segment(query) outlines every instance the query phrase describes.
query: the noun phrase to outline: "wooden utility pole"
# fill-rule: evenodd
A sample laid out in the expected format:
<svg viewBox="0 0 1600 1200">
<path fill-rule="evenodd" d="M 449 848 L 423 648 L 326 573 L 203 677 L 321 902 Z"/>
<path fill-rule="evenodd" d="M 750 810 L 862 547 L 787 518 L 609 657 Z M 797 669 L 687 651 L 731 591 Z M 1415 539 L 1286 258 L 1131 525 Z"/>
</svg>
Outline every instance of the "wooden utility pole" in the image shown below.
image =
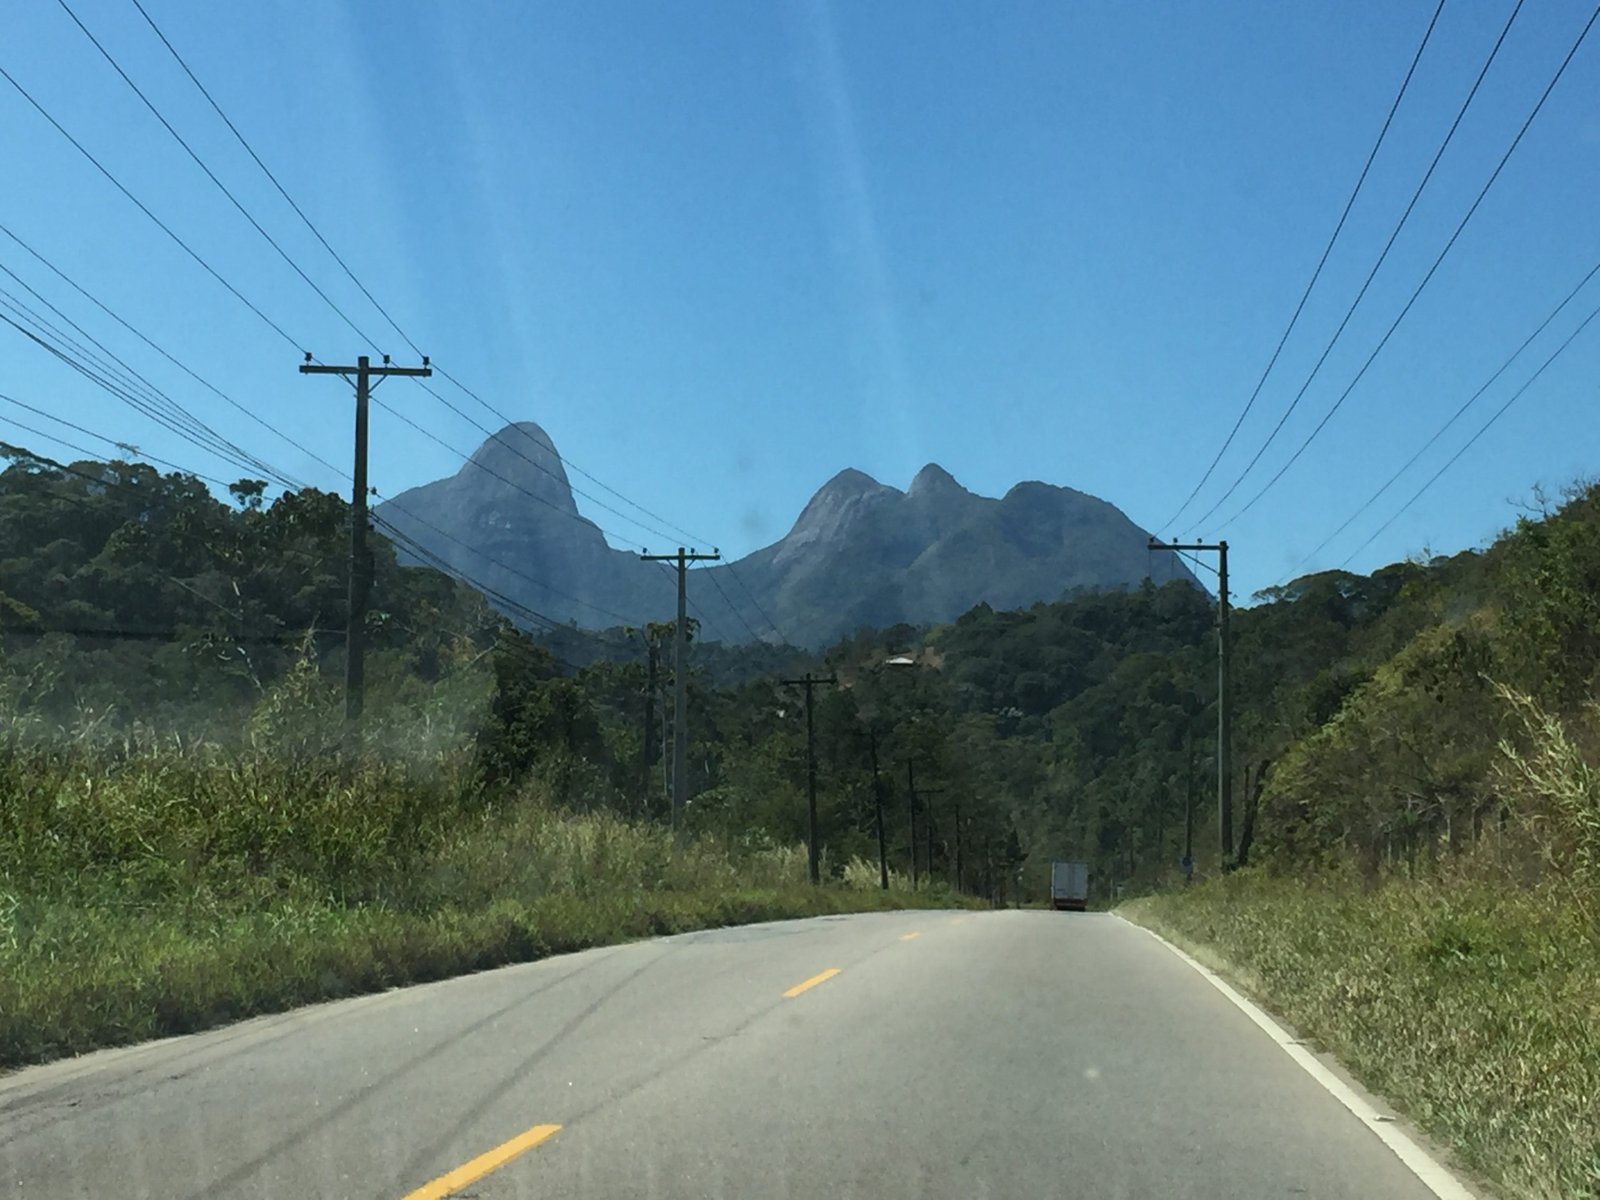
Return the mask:
<svg viewBox="0 0 1600 1200">
<path fill-rule="evenodd" d="M 373 368 L 367 355 L 359 356 L 355 366 L 334 366 L 315 363 L 309 351 L 299 369 L 301 374 L 334 374 L 344 376 L 348 381 L 353 372 L 356 395 L 355 437 L 346 641 L 346 720 L 355 721 L 361 717 L 364 705 L 364 680 L 365 620 L 371 584 L 371 562 L 366 540 L 368 529 L 368 406 L 371 377 L 404 376 L 427 377 L 432 375 L 428 357 L 423 355 L 421 367 L 392 367 L 388 354 L 383 356 L 382 365 Z"/>
<path fill-rule="evenodd" d="M 955 889 L 959 894 L 963 889 L 963 851 L 961 811 L 958 796 L 953 802 L 955 841 L 955 854 L 954 867 Z"/>
<path fill-rule="evenodd" d="M 674 648 L 674 699 L 671 816 L 673 830 L 681 832 L 684 808 L 687 800 L 687 756 L 688 752 L 686 648 L 687 641 L 686 618 L 686 579 L 689 562 L 720 560 L 720 553 L 702 554 L 680 546 L 674 554 L 640 554 L 641 560 L 677 562 L 677 614 Z"/>
<path fill-rule="evenodd" d="M 804 688 L 806 709 L 808 800 L 808 871 L 810 882 L 815 885 L 820 883 L 820 852 L 819 848 L 814 719 L 814 692 L 816 685 L 837 685 L 837 678 L 813 676 L 809 672 L 800 679 L 780 681 L 787 686 L 798 686 Z"/>
<path fill-rule="evenodd" d="M 910 869 L 912 890 L 916 892 L 918 885 L 917 836 L 916 810 L 917 806 L 917 795 L 914 771 L 914 759 L 908 757 L 905 761 L 907 770 L 910 847 Z"/>
<path fill-rule="evenodd" d="M 1194 767 L 1194 749 L 1192 717 L 1187 733 L 1187 761 L 1185 779 L 1185 831 L 1184 854 L 1182 862 L 1186 883 L 1192 880 L 1193 870 Z"/>
<path fill-rule="evenodd" d="M 925 799 L 924 809 L 926 841 L 926 877 L 931 887 L 933 881 L 934 867 L 934 840 L 936 835 L 934 807 L 930 797 L 942 794 L 945 789 L 923 787 L 918 795 Z"/>
<path fill-rule="evenodd" d="M 645 816 L 649 817 L 650 767 L 654 757 L 655 743 L 655 721 L 654 702 L 658 681 L 659 659 L 659 646 L 647 631 L 646 635 L 647 657 L 647 675 L 645 688 L 640 772 L 641 792 L 640 802 Z"/>
<path fill-rule="evenodd" d="M 1231 764 L 1232 725 L 1230 607 L 1228 561 L 1228 543 L 1165 543 L 1150 537 L 1148 549 L 1178 552 L 1215 552 L 1219 555 L 1218 578 L 1218 662 L 1219 680 L 1218 703 L 1218 785 L 1219 842 L 1222 869 L 1228 869 L 1234 857 L 1232 820 L 1233 816 Z"/>
<path fill-rule="evenodd" d="M 880 873 L 880 882 L 882 890 L 889 890 L 889 878 L 887 866 L 883 798 L 879 769 L 877 731 L 874 726 L 869 725 L 869 736 L 873 785 L 876 832 Z"/>
</svg>

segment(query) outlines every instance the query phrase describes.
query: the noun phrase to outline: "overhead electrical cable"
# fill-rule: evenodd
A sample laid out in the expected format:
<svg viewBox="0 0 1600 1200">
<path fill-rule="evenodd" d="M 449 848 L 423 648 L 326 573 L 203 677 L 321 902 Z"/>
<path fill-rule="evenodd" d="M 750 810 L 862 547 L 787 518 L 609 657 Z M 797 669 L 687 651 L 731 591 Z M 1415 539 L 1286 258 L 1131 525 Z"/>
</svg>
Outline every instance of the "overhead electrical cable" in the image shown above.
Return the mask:
<svg viewBox="0 0 1600 1200">
<path fill-rule="evenodd" d="M 1600 16 L 1600 6 L 1591 13 L 1588 21 L 1501 159 L 1421 281 L 1349 384 L 1291 456 L 1256 494 L 1223 524 L 1224 528 L 1250 510 L 1283 476 L 1301 456 L 1341 407 L 1381 352 L 1434 276 L 1491 189 Z"/>
<path fill-rule="evenodd" d="M 350 477 L 350 472 L 333 464 L 210 382 L 126 320 L 20 237 L 4 223 L 0 223 L 0 234 L 3 234 L 74 290 L 148 347 L 214 395 L 290 446 L 347 481 Z"/>
<path fill-rule="evenodd" d="M 134 6 L 183 71 L 281 196 L 312 234 L 388 324 L 418 356 L 424 354 L 417 344 L 400 326 L 337 252 L 283 186 L 221 107 L 138 0 L 132 0 Z"/>
<path fill-rule="evenodd" d="M 672 535 L 652 526 L 573 486 L 570 482 L 505 438 L 499 432 L 493 431 L 470 416 L 458 406 L 451 402 L 420 378 L 413 377 L 414 381 L 447 408 L 493 441 L 507 449 L 540 472 L 562 484 L 575 494 L 583 497 L 600 508 L 654 535 L 672 540 Z M 507 428 L 514 424 L 507 418 L 501 417 Z M 552 452 L 559 462 L 560 456 L 551 446 Z M 622 535 L 611 534 L 621 540 Z M 435 370 L 439 370 L 436 364 L 432 364 Z"/>
<path fill-rule="evenodd" d="M 753 642 L 760 643 L 762 639 L 742 613 L 731 601 L 714 571 L 706 572 L 706 569 L 702 568 L 702 573 L 706 573 L 719 595 L 730 610 L 748 632 Z"/>
<path fill-rule="evenodd" d="M 1186 534 L 1202 526 L 1230 498 L 1260 461 L 1298 407 L 1344 333 L 1409 219 L 1497 57 L 1525 0 L 1518 0 L 1434 155 L 1384 246 L 1326 345 L 1290 403 L 1244 468 L 1204 514 L 1186 530 Z"/>
<path fill-rule="evenodd" d="M 1577 285 L 1571 290 L 1479 388 L 1469 396 L 1406 462 L 1402 465 L 1337 528 L 1328 535 L 1290 571 L 1292 575 L 1317 558 L 1324 549 L 1358 519 L 1417 463 L 1439 440 L 1506 372 L 1539 336 L 1553 323 L 1556 318 L 1600 271 L 1600 262 L 1596 262 Z"/>
<path fill-rule="evenodd" d="M 745 584 L 742 577 L 737 572 L 735 562 L 731 559 L 725 564 L 731 577 L 749 599 L 757 612 L 779 638 L 781 643 L 788 645 L 794 644 L 784 632 L 768 614 L 753 591 Z"/>
<path fill-rule="evenodd" d="M 114 57 L 85 25 L 65 0 L 56 1 L 145 106 L 218 189 L 282 259 L 366 345 L 380 349 L 375 340 L 358 327 L 336 302 L 310 277 L 201 158 L 132 79 Z"/>
<path fill-rule="evenodd" d="M 1396 520 L 1420 500 L 1425 493 L 1522 397 L 1544 372 L 1600 314 L 1598 305 L 1536 370 L 1473 434 L 1413 495 L 1346 558 L 1341 566 L 1346 566 L 1369 545 L 1394 524 Z"/>
<path fill-rule="evenodd" d="M 1261 393 L 1299 319 L 1345 225 L 1389 130 L 1444 8 L 1446 0 L 1439 0 L 1388 111 L 1378 134 L 1331 234 L 1290 318 L 1281 335 L 1272 354 L 1229 433 L 1202 476 L 1177 510 L 1161 528 L 1167 528 L 1179 519 L 1212 476 L 1224 455 L 1230 447 Z"/>
<path fill-rule="evenodd" d="M 0 78 L 4 78 L 34 109 L 110 182 L 192 259 L 229 292 L 298 352 L 304 352 L 301 344 L 287 333 L 284 329 L 244 295 L 135 195 L 45 109 L 4 67 L 0 65 Z"/>
<path fill-rule="evenodd" d="M 614 531 L 605 528 L 578 513 L 534 492 L 476 459 L 473 455 L 461 450 L 394 407 L 374 397 L 371 402 L 420 434 L 444 448 L 468 465 L 489 475 L 531 499 L 553 510 L 582 524 L 591 526 L 608 536 L 626 544 L 628 540 Z"/>
<path fill-rule="evenodd" d="M 46 432 L 10 416 L 0 416 L 0 420 L 28 432 L 80 453 L 87 459 L 100 461 L 101 455 L 55 434 Z M 0 394 L 0 399 L 28 410 L 120 448 L 127 444 L 96 434 L 4 394 Z M 178 472 L 224 488 L 230 486 L 227 482 L 216 477 L 184 468 L 161 458 L 140 452 L 140 457 L 170 468 Z"/>
<path fill-rule="evenodd" d="M 107 378 L 69 353 L 3 312 L 0 312 L 0 321 L 11 326 L 59 360 L 115 397 L 138 407 L 138 398 L 114 381 Z M 235 456 L 225 451 L 216 449 L 192 438 L 186 438 L 194 444 L 246 471 L 259 471 L 276 479 L 280 476 L 272 467 L 248 456 Z"/>
<path fill-rule="evenodd" d="M 495 557 L 463 540 L 413 511 L 402 506 L 397 500 L 388 499 L 383 507 L 405 515 L 408 520 L 413 521 L 466 550 L 475 557 L 531 584 L 552 595 L 579 605 L 624 624 L 631 622 L 628 617 L 558 589 Z M 379 514 L 376 518 L 388 527 L 395 528 L 395 522 Z"/>
<path fill-rule="evenodd" d="M 669 539 L 681 535 L 692 543 L 713 544 L 715 539 L 709 539 L 686 530 L 617 490 L 563 456 L 558 452 L 554 454 L 565 468 L 580 475 L 611 495 L 672 531 L 668 534 L 629 517 L 624 518 L 657 535 Z M 513 424 L 510 418 L 449 372 L 434 362 L 434 368 L 438 374 L 475 401 L 505 426 Z M 578 492 L 596 503 L 601 503 L 591 496 Z"/>
<path fill-rule="evenodd" d="M 132 0 L 133 4 L 152 31 L 238 142 L 305 226 L 396 333 L 418 354 L 422 353 L 416 341 L 405 331 L 341 256 L 284 186 L 199 78 L 139 0 Z M 588 480 L 596 486 L 656 522 L 694 541 L 710 541 L 681 528 L 555 452 L 555 456 L 565 467 Z M 502 428 L 515 424 L 510 418 L 451 373 L 440 366 L 435 359 L 432 365 L 438 373 L 501 422 Z M 534 466 L 549 473 L 547 468 L 469 417 L 447 401 L 435 389 L 418 380 L 420 385 L 442 403 L 486 434 L 528 460 Z M 610 512 L 658 536 L 671 536 L 622 512 L 575 487 L 573 491 Z M 176 138 L 176 131 L 156 112 L 157 116 Z M 146 99 L 146 104 L 155 112 L 154 106 Z M 116 67 L 115 61 L 107 54 L 108 60 Z M 119 73 L 128 78 L 119 66 Z M 144 100 L 143 93 L 135 89 Z"/>
<path fill-rule="evenodd" d="M 188 410 L 174 401 L 23 281 L 19 280 L 28 291 L 120 365 L 121 369 L 104 360 L 35 312 L 6 289 L 0 287 L 0 304 L 33 326 L 36 334 L 41 331 L 65 344 L 116 385 L 108 390 L 135 409 L 182 438 L 213 454 L 251 470 L 259 471 L 293 489 L 302 486 L 263 460 L 222 436 Z M 53 353 L 59 351 L 40 336 L 29 335 L 34 341 Z M 0 263 L 0 272 L 17 279 L 13 272 Z M 27 334 L 14 320 L 7 322 Z"/>
</svg>

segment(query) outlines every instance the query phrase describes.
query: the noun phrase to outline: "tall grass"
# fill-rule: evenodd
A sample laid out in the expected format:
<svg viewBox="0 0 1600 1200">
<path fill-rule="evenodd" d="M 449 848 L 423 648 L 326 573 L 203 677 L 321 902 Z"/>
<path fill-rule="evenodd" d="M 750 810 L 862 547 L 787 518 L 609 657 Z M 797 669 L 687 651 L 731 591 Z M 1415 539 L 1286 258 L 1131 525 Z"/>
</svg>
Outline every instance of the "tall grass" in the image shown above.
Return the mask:
<svg viewBox="0 0 1600 1200">
<path fill-rule="evenodd" d="M 12 1065 L 207 1025 L 293 1004 L 451 974 L 627 938 L 758 919 L 942 901 L 948 896 L 807 885 L 804 853 L 792 847 L 731 847 L 703 840 L 679 844 L 661 827 L 632 824 L 604 811 L 575 813 L 556 806 L 539 780 L 491 798 L 478 783 L 468 745 L 430 714 L 430 737 L 378 726 L 365 747 L 339 750 L 340 724 L 304 678 L 285 685 L 308 693 L 264 702 L 243 741 L 231 746 L 88 722 L 67 731 L 21 720 L 0 723 L 0 1065 Z"/>
<path fill-rule="evenodd" d="M 1427 875 L 1389 878 L 1373 889 L 1353 874 L 1330 871 L 1310 879 L 1287 879 L 1257 869 L 1130 902 L 1120 910 L 1213 962 L 1441 1140 L 1507 1195 L 1529 1200 L 1600 1196 L 1600 790 L 1594 759 L 1600 716 L 1593 707 L 1564 722 L 1524 695 L 1502 689 L 1519 731 L 1502 745 L 1497 795 L 1509 818 L 1506 832 Z"/>
</svg>

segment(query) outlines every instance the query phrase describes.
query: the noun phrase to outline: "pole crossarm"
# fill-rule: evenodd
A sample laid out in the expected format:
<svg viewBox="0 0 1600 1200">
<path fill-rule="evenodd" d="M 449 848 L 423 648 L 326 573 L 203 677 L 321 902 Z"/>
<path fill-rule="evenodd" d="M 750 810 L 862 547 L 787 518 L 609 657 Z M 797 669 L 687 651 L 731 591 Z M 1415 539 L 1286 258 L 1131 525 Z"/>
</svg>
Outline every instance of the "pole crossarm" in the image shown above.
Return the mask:
<svg viewBox="0 0 1600 1200">
<path fill-rule="evenodd" d="M 357 722 L 364 709 L 365 622 L 371 586 L 371 564 L 367 548 L 368 516 L 368 406 L 373 377 L 397 375 L 427 377 L 433 373 L 426 355 L 420 367 L 393 366 L 385 354 L 380 365 L 373 366 L 368 355 L 361 355 L 353 367 L 316 363 L 309 351 L 298 370 L 305 375 L 340 375 L 353 384 L 356 398 L 351 533 L 346 642 L 346 721 Z"/>
</svg>

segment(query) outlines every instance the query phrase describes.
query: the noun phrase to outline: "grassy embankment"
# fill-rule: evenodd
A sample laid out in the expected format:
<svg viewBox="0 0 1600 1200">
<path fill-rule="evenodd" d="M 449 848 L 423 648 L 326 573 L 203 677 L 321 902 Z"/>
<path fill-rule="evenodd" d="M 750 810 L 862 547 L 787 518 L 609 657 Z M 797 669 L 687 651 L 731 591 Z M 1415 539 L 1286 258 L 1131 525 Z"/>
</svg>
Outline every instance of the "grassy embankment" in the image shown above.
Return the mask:
<svg viewBox="0 0 1600 1200">
<path fill-rule="evenodd" d="M 1195 887 L 1132 900 L 1120 911 L 1169 938 L 1238 983 L 1457 1153 L 1462 1161 L 1507 1196 L 1530 1200 L 1600 1197 L 1600 766 L 1600 706 L 1585 704 L 1558 718 L 1525 694 L 1498 687 L 1512 718 L 1493 763 L 1471 779 L 1483 821 L 1453 847 L 1447 835 L 1376 874 L 1358 870 L 1359 857 L 1330 845 L 1320 860 L 1269 853 L 1267 864 Z M 1393 801 L 1409 781 L 1355 779 L 1324 790 L 1323 809 Z"/>
<path fill-rule="evenodd" d="M 1120 910 L 1218 969 L 1347 1065 L 1358 1078 L 1460 1154 L 1463 1162 L 1512 1196 L 1549 1200 L 1600 1195 L 1600 954 L 1592 916 L 1562 887 L 1522 890 L 1470 873 L 1413 881 L 1393 880 L 1372 892 L 1332 878 L 1304 883 L 1248 871 L 1189 890 L 1132 900 Z"/>
<path fill-rule="evenodd" d="M 205 1027 L 306 1002 L 454 974 L 620 940 L 703 927 L 809 914 L 960 902 L 943 891 L 878 890 L 877 871 L 856 863 L 839 885 L 808 887 L 803 853 L 789 847 L 719 845 L 702 839 L 677 847 L 667 831 L 600 812 L 561 811 L 534 784 L 493 804 L 483 798 L 461 753 L 340 757 L 136 738 L 30 738 L 8 731 L 0 753 L 0 1067 Z"/>
</svg>

